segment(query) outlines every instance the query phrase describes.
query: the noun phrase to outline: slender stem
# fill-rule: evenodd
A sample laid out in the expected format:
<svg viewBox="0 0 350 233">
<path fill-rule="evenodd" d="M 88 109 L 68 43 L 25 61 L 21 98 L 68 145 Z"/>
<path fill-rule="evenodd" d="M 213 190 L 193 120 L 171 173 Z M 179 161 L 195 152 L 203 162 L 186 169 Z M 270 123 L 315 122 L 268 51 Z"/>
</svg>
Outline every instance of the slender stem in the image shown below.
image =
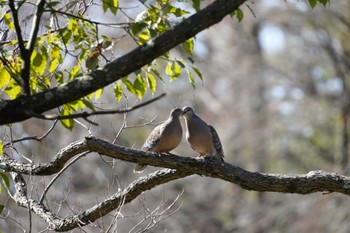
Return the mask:
<svg viewBox="0 0 350 233">
<path fill-rule="evenodd" d="M 9 0 L 9 6 L 11 10 L 13 18 L 14 25 L 17 36 L 18 44 L 20 51 L 21 56 L 23 60 L 21 73 L 23 78 L 16 81 L 21 85 L 22 94 L 28 94 L 29 80 L 29 78 L 27 82 L 24 76 L 25 70 L 23 66 L 27 66 L 25 64 L 25 58 L 26 60 L 28 56 L 27 55 L 28 52 L 25 46 L 25 42 L 24 42 L 22 34 L 22 30 L 19 23 L 18 12 L 18 8 L 16 8 L 14 1 L 15 0 Z"/>
<path fill-rule="evenodd" d="M 26 113 L 31 116 L 34 117 L 45 120 L 57 120 L 68 119 L 83 118 L 89 122 L 95 124 L 87 119 L 87 117 L 95 115 L 116 114 L 123 114 L 145 106 L 165 96 L 166 94 L 167 93 L 162 93 L 162 94 L 156 97 L 135 106 L 120 110 L 119 109 L 115 110 L 109 110 L 90 112 L 83 112 L 75 114 L 65 115 L 55 116 L 57 115 L 45 115 L 37 114 L 33 112 L 28 110 Z"/>
<path fill-rule="evenodd" d="M 27 49 L 29 52 L 31 54 L 35 46 L 35 44 L 37 37 L 40 25 L 41 18 L 44 11 L 44 7 L 46 2 L 45 0 L 38 0 L 37 4 L 37 8 L 36 13 L 33 20 L 33 25 L 29 39 L 27 46 Z"/>
<path fill-rule="evenodd" d="M 85 152 L 81 154 L 75 158 L 70 162 L 58 173 L 57 174 L 50 182 L 43 192 L 39 200 L 39 202 L 41 205 L 46 194 L 50 188 L 53 184 L 63 172 L 75 162 L 82 157 L 89 153 L 90 152 Z"/>
</svg>

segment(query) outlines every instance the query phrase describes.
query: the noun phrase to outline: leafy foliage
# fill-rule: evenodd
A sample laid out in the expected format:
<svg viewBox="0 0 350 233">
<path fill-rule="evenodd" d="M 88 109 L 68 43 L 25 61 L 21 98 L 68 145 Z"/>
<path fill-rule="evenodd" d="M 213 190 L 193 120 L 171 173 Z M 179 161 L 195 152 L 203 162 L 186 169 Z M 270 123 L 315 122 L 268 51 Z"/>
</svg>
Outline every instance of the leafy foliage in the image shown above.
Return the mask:
<svg viewBox="0 0 350 233">
<path fill-rule="evenodd" d="M 316 3 L 321 3 L 324 7 L 328 4 L 330 4 L 329 0 L 309 0 L 309 3 L 312 8 L 313 8 L 318 4 Z"/>
<path fill-rule="evenodd" d="M 0 83 L 0 89 L 5 91 L 6 95 L 11 99 L 19 97 L 23 91 L 23 83 L 21 79 L 22 63 L 30 62 L 30 77 L 29 81 L 31 94 L 35 94 L 66 83 L 82 76 L 95 69 L 99 69 L 109 62 L 111 52 L 114 47 L 115 40 L 99 33 L 99 22 L 95 22 L 79 11 L 74 10 L 75 3 L 66 6 L 66 12 L 62 10 L 64 6 L 59 1 L 48 1 L 45 11 L 50 12 L 50 23 L 45 23 L 36 41 L 34 50 L 30 55 L 30 61 L 24 61 L 19 50 L 19 41 L 11 37 L 11 42 L 7 42 L 0 50 L 1 54 L 0 71 L 1 78 Z M 192 86 L 195 87 L 195 80 L 193 70 L 202 79 L 200 72 L 194 65 L 193 53 L 195 41 L 192 37 L 177 48 L 187 57 L 181 58 L 169 52 L 145 67 L 114 84 L 113 89 L 116 101 L 120 101 L 126 91 L 136 96 L 141 100 L 148 90 L 152 93 L 157 92 L 157 81 L 164 82 L 163 73 L 168 76 L 170 82 L 176 80 L 183 74 L 187 75 Z M 177 5 L 175 1 L 157 0 L 151 3 L 143 2 L 145 8 L 126 29 L 138 45 L 142 45 L 168 30 L 181 19 L 190 15 L 190 11 Z M 87 108 L 94 110 L 93 102 L 102 95 L 102 89 L 97 92 L 75 102 L 64 105 L 60 110 L 61 116 L 67 116 Z M 117 15 L 120 9 L 118 0 L 103 0 L 100 6 L 103 13 Z M 9 31 L 13 34 L 17 33 L 11 13 L 6 13 L 2 16 Z M 71 130 L 74 126 L 74 122 L 71 118 L 61 120 L 62 125 Z M 193 1 L 191 7 L 196 11 L 200 11 L 200 1 Z M 64 65 L 68 61 L 74 61 L 68 66 Z M 157 64 L 164 64 L 165 60 L 165 69 Z M 67 13 L 69 9 L 73 13 Z M 24 1 L 24 5 L 29 4 Z"/>
</svg>

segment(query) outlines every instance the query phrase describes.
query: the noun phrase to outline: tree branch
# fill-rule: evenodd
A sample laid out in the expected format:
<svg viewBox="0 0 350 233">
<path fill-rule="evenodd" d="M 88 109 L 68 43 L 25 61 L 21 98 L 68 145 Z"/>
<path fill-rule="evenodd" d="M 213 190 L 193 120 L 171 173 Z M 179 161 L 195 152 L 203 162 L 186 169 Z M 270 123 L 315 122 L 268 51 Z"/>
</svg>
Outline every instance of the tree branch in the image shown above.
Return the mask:
<svg viewBox="0 0 350 233">
<path fill-rule="evenodd" d="M 38 0 L 37 4 L 35 5 L 37 6 L 36 13 L 33 20 L 33 24 L 31 32 L 27 46 L 27 50 L 28 50 L 31 55 L 34 48 L 38 33 L 41 19 L 42 15 L 44 11 L 44 7 L 46 2 L 45 0 Z"/>
<path fill-rule="evenodd" d="M 10 158 L 4 154 L 4 156 L 0 157 L 0 168 L 4 170 L 23 174 L 42 175 L 51 175 L 59 172 L 70 159 L 79 154 L 89 151 L 86 145 L 86 140 L 79 140 L 69 145 L 58 152 L 51 162 L 43 164 L 34 164 L 25 163 L 18 161 L 14 160 Z"/>
<path fill-rule="evenodd" d="M 22 31 L 19 22 L 18 13 L 18 9 L 16 9 L 15 2 L 14 0 L 9 0 L 9 6 L 11 10 L 13 18 L 14 25 L 17 37 L 18 43 L 20 50 L 21 54 L 25 52 L 26 48 L 25 47 L 24 41 L 22 35 Z"/>
<path fill-rule="evenodd" d="M 26 208 L 30 208 L 30 210 L 47 222 L 50 229 L 60 232 L 71 230 L 80 226 L 86 225 L 109 213 L 115 209 L 118 208 L 121 203 L 125 204 L 129 203 L 139 196 L 143 192 L 153 188 L 161 184 L 167 183 L 173 180 L 181 178 L 189 175 L 191 175 L 185 172 L 168 169 L 164 169 L 152 173 L 146 176 L 140 178 L 132 183 L 125 189 L 111 196 L 100 203 L 76 215 L 62 218 L 52 213 L 43 205 L 34 200 L 27 197 L 25 181 L 21 175 L 17 173 L 12 173 L 12 175 L 15 185 L 16 192 L 13 198 L 18 205 Z"/>
<path fill-rule="evenodd" d="M 21 174 L 15 173 L 11 173 L 12 178 L 13 178 L 15 189 L 15 193 L 12 197 L 13 199 L 18 205 L 29 209 L 37 215 L 44 220 L 49 223 L 55 223 L 59 221 L 60 221 L 59 217 L 50 212 L 44 205 L 40 204 L 36 201 L 27 197 L 27 193 L 26 184 L 24 179 Z"/>
<path fill-rule="evenodd" d="M 85 76 L 73 80 L 64 85 L 37 94 L 32 96 L 23 96 L 13 100 L 5 100 L 0 102 L 0 125 L 23 121 L 32 117 L 27 114 L 28 110 L 39 114 L 62 105 L 81 98 L 126 76 L 136 70 L 149 63 L 169 50 L 180 44 L 199 33 L 201 31 L 221 21 L 227 15 L 235 10 L 247 0 L 216 0 L 215 2 L 195 14 L 184 20 L 173 28 L 154 39 L 106 65 L 102 70 L 95 70 Z"/>
<path fill-rule="evenodd" d="M 20 51 L 21 56 L 23 56 L 27 52 L 22 34 L 22 30 L 19 23 L 18 12 L 18 7 L 16 10 L 15 2 L 14 0 L 10 0 L 9 2 L 9 6 L 11 10 L 12 13 L 15 30 L 17 36 L 18 44 Z M 25 87 L 25 83 L 23 79 L 23 78 L 18 77 L 17 79 L 16 75 L 12 74 L 12 76 L 19 85 L 20 85 L 22 93 L 26 93 Z M 11 74 L 12 72 L 13 71 L 9 72 Z"/>
<path fill-rule="evenodd" d="M 7 143 L 3 144 L 4 148 L 19 142 L 21 142 L 29 140 L 33 140 L 41 142 L 43 139 L 47 137 L 57 124 L 58 120 L 55 120 L 51 127 L 42 135 L 40 136 L 34 135 L 36 136 L 27 136 L 16 139 L 11 139 L 11 141 Z"/>
<path fill-rule="evenodd" d="M 239 167 L 226 163 L 221 163 L 215 160 L 201 160 L 193 158 L 179 156 L 171 154 L 164 154 L 150 153 L 127 148 L 112 144 L 97 138 L 91 137 L 87 137 L 87 147 L 92 151 L 111 157 L 135 163 L 138 163 L 186 171 L 198 175 L 221 179 L 238 185 L 244 189 L 262 192 L 277 192 L 288 193 L 307 194 L 317 192 L 337 192 L 350 195 L 350 177 L 323 171 L 312 171 L 306 174 L 298 175 L 269 174 L 247 171 Z"/>
<path fill-rule="evenodd" d="M 174 170 L 168 169 L 164 169 L 152 173 L 146 176 L 140 178 L 132 183 L 126 188 L 122 191 L 115 194 L 108 198 L 104 201 L 81 213 L 66 219 L 64 226 L 60 226 L 55 228 L 56 231 L 67 231 L 72 229 L 80 225 L 85 225 L 107 214 L 117 208 L 122 201 L 124 205 L 129 203 L 139 196 L 143 192 L 151 189 L 157 186 L 189 175 L 188 173 L 181 171 Z"/>
<path fill-rule="evenodd" d="M 160 154 L 132 149 L 112 144 L 106 141 L 90 136 L 85 139 L 71 144 L 59 152 L 52 161 L 46 164 L 41 164 L 33 165 L 12 160 L 8 158 L 1 158 L 0 168 L 10 171 L 26 174 L 39 175 L 51 175 L 58 172 L 63 168 L 65 163 L 75 155 L 85 152 L 95 152 L 113 158 L 134 163 L 140 163 L 160 167 L 175 169 L 189 175 L 194 174 L 221 179 L 238 185 L 244 189 L 262 192 L 275 192 L 290 193 L 307 194 L 317 192 L 336 192 L 350 195 L 350 177 L 323 171 L 312 171 L 306 174 L 296 175 L 269 174 L 247 171 L 239 167 L 226 163 L 222 163 L 215 160 L 203 160 L 187 157 L 183 157 L 172 154 Z"/>
</svg>

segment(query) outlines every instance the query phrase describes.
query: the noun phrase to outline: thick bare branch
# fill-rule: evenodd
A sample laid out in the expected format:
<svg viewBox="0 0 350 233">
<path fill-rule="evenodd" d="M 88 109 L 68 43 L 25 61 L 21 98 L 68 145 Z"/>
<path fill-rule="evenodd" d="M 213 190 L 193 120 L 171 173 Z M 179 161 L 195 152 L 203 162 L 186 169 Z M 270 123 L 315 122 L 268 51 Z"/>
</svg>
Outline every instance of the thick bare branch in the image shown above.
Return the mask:
<svg viewBox="0 0 350 233">
<path fill-rule="evenodd" d="M 44 205 L 40 204 L 34 200 L 29 198 L 27 198 L 27 190 L 25 181 L 21 174 L 15 173 L 12 172 L 11 175 L 14 182 L 15 189 L 15 193 L 12 197 L 13 199 L 18 205 L 29 209 L 44 220 L 45 221 L 49 223 L 53 223 L 59 221 L 59 218 L 48 210 Z"/>
<path fill-rule="evenodd" d="M 147 190 L 151 189 L 161 184 L 167 183 L 174 180 L 190 175 L 191 174 L 181 171 L 174 170 L 168 169 L 164 169 L 152 173 L 144 177 L 142 177 L 132 183 L 125 189 L 121 192 L 115 194 L 104 201 L 85 211 L 79 214 L 72 217 L 66 219 L 64 226 L 55 227 L 55 231 L 66 231 L 75 228 L 79 225 L 85 225 L 107 214 L 119 206 L 120 202 L 124 202 L 124 205 L 131 202 L 143 192 Z"/>
<path fill-rule="evenodd" d="M 12 100 L 0 101 L 0 125 L 22 121 L 32 117 L 28 112 L 32 112 L 39 114 L 62 105 L 81 98 L 122 78 L 152 61 L 174 47 L 192 37 L 201 31 L 221 21 L 227 15 L 235 10 L 247 0 L 217 0 L 202 10 L 181 22 L 172 29 L 162 34 L 156 38 L 108 64 L 101 70 L 94 70 L 89 74 L 73 80 L 66 84 L 32 96 L 25 96 Z"/>
<path fill-rule="evenodd" d="M 25 163 L 18 161 L 12 159 L 6 156 L 0 157 L 0 168 L 4 170 L 23 174 L 42 175 L 51 175 L 59 172 L 70 159 L 79 154 L 89 151 L 86 146 L 86 140 L 80 140 L 72 143 L 58 152 L 51 162 L 43 164 L 33 164 Z"/>
<path fill-rule="evenodd" d="M 143 192 L 153 188 L 161 184 L 167 183 L 173 180 L 190 175 L 189 173 L 168 169 L 163 169 L 140 178 L 132 183 L 125 189 L 111 196 L 100 203 L 90 208 L 83 212 L 73 216 L 62 218 L 52 213 L 43 205 L 34 200 L 27 197 L 26 192 L 26 185 L 24 180 L 20 174 L 12 173 L 13 179 L 15 184 L 16 192 L 13 197 L 16 203 L 21 206 L 26 208 L 30 208 L 30 210 L 47 222 L 50 229 L 61 232 L 70 230 L 82 226 L 86 225 L 109 213 L 115 209 L 118 208 L 120 203 L 126 204 L 132 201 Z"/>
<path fill-rule="evenodd" d="M 317 192 L 337 192 L 350 195 L 350 177 L 323 171 L 313 171 L 306 174 L 296 175 L 267 174 L 247 171 L 236 166 L 226 163 L 221 163 L 215 160 L 203 160 L 187 157 L 183 157 L 172 154 L 161 154 L 146 152 L 115 145 L 103 140 L 92 137 L 88 137 L 85 139 L 71 144 L 60 151 L 50 163 L 33 165 L 19 162 L 7 158 L 1 160 L 0 167 L 9 171 L 13 171 L 26 174 L 39 175 L 50 175 L 59 171 L 69 159 L 78 154 L 85 152 L 94 152 L 114 158 L 126 161 L 179 170 L 189 175 L 194 174 L 221 179 L 238 185 L 244 189 L 262 192 L 275 192 L 290 193 L 307 194 Z"/>
<path fill-rule="evenodd" d="M 262 192 L 277 192 L 288 193 L 307 194 L 317 192 L 337 192 L 350 195 L 350 177 L 323 171 L 312 171 L 306 174 L 298 175 L 268 174 L 247 171 L 239 167 L 226 163 L 221 163 L 215 160 L 202 160 L 186 157 L 181 157 L 176 155 L 149 153 L 114 145 L 100 139 L 89 137 L 87 139 L 87 147 L 92 151 L 111 157 L 135 163 L 138 162 L 144 164 L 160 167 L 165 167 L 184 171 L 203 176 L 221 179 L 238 185 L 244 189 Z"/>
</svg>

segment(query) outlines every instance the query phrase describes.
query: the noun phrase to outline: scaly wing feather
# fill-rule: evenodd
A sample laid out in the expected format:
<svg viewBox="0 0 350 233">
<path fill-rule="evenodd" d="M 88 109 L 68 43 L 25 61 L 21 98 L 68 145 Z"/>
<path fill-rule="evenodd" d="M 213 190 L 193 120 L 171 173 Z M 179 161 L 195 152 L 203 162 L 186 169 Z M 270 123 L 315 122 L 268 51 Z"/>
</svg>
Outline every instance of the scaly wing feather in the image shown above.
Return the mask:
<svg viewBox="0 0 350 233">
<path fill-rule="evenodd" d="M 224 155 L 223 149 L 222 146 L 220 139 L 214 127 L 210 125 L 208 125 L 212 134 L 213 138 L 213 140 L 214 146 L 216 150 L 218 155 L 220 156 L 220 160 L 223 161 Z"/>
</svg>

